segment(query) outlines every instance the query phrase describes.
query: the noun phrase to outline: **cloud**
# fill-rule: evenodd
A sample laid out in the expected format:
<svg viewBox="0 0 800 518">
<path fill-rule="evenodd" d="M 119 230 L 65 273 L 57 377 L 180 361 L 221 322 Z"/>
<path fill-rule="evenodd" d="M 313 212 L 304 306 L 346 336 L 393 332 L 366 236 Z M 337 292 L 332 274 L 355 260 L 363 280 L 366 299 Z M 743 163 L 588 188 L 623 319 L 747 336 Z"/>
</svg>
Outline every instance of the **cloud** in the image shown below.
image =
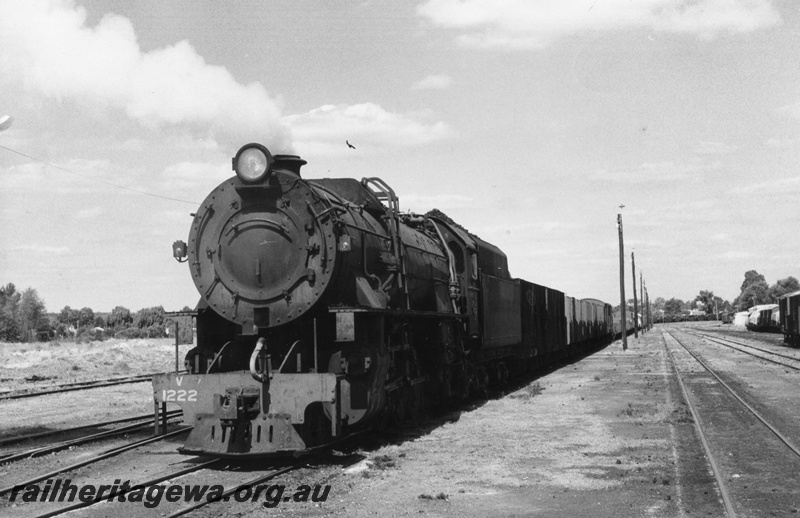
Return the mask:
<svg viewBox="0 0 800 518">
<path fill-rule="evenodd" d="M 692 178 L 705 171 L 718 170 L 722 163 L 716 162 L 709 164 L 700 163 L 682 164 L 669 161 L 655 163 L 645 163 L 635 168 L 610 170 L 603 169 L 592 172 L 589 178 L 596 181 L 601 181 L 645 183 L 658 182 L 670 182 Z"/>
<path fill-rule="evenodd" d="M 795 177 L 771 180 L 764 182 L 744 184 L 731 190 L 730 193 L 735 194 L 747 194 L 756 193 L 762 196 L 771 195 L 786 195 L 795 194 L 800 192 L 800 176 Z"/>
<path fill-rule="evenodd" d="M 764 144 L 768 147 L 778 149 L 792 149 L 800 143 L 800 139 L 796 138 L 784 137 L 774 137 L 766 140 Z"/>
<path fill-rule="evenodd" d="M 175 191 L 182 192 L 199 190 L 199 193 L 207 192 L 220 183 L 233 175 L 230 164 L 230 157 L 227 162 L 223 161 L 216 163 L 187 161 L 169 165 L 162 173 L 162 179 L 161 188 L 167 191 Z"/>
<path fill-rule="evenodd" d="M 490 236 L 515 235 L 536 235 L 567 232 L 574 231 L 583 227 L 583 225 L 575 223 L 556 220 L 544 220 L 540 221 L 530 221 L 522 223 L 496 224 L 477 225 L 474 230 L 477 234 Z"/>
<path fill-rule="evenodd" d="M 75 213 L 75 218 L 82 220 L 91 220 L 95 219 L 105 212 L 105 208 L 98 206 L 94 206 L 96 207 L 81 209 Z"/>
<path fill-rule="evenodd" d="M 433 195 L 417 194 L 411 193 L 400 197 L 401 209 L 405 210 L 407 208 L 422 213 L 426 212 L 435 208 L 442 210 L 450 209 L 473 208 L 477 206 L 477 202 L 473 198 L 456 194 L 445 194 Z"/>
<path fill-rule="evenodd" d="M 54 102 L 87 102 L 122 111 L 129 118 L 147 127 L 186 127 L 203 134 L 216 132 L 228 135 L 236 128 L 231 138 L 240 141 L 247 138 L 277 142 L 289 149 L 289 134 L 282 124 L 279 103 L 269 95 L 260 83 L 241 84 L 223 67 L 207 64 L 187 40 L 147 52 L 140 48 L 133 26 L 127 18 L 107 13 L 94 28 L 86 25 L 86 10 L 67 0 L 13 0 L 0 4 L 0 82 L 18 81 L 27 92 L 35 92 Z"/>
<path fill-rule="evenodd" d="M 729 259 L 734 260 L 747 259 L 752 258 L 757 256 L 754 253 L 741 251 L 742 250 L 734 250 L 715 255 L 719 259 Z"/>
<path fill-rule="evenodd" d="M 694 152 L 701 155 L 726 154 L 736 150 L 736 146 L 731 146 L 722 142 L 700 141 L 695 147 Z"/>
<path fill-rule="evenodd" d="M 345 139 L 355 145 L 358 151 L 367 152 L 377 149 L 400 148 L 424 145 L 447 137 L 451 133 L 448 127 L 443 121 L 429 122 L 430 114 L 422 113 L 399 114 L 387 111 L 373 102 L 353 105 L 325 105 L 305 113 L 286 116 L 283 121 L 291 130 L 295 140 L 295 146 L 303 156 L 342 154 L 355 152 L 345 145 Z"/>
<path fill-rule="evenodd" d="M 51 189 L 57 189 L 60 194 L 97 191 L 101 184 L 109 182 L 104 178 L 113 179 L 117 171 L 107 160 L 79 159 L 69 159 L 64 161 L 43 163 L 38 161 L 24 163 L 12 166 L 0 171 L 3 190 L 20 193 L 45 192 Z M 76 181 L 64 182 L 65 177 Z"/>
<path fill-rule="evenodd" d="M 796 118 L 800 119 L 800 102 L 785 106 L 778 109 L 779 113 L 786 114 Z"/>
<path fill-rule="evenodd" d="M 467 31 L 458 36 L 458 42 L 466 46 L 511 49 L 544 47 L 556 39 L 573 34 L 591 31 L 611 31 L 635 29 L 647 29 L 660 32 L 692 34 L 704 39 L 712 38 L 722 32 L 746 33 L 778 24 L 782 19 L 769 0 L 610 0 L 537 0 L 429 0 L 417 8 L 418 15 L 442 27 Z"/>
<path fill-rule="evenodd" d="M 430 75 L 415 83 L 412 87 L 412 90 L 443 90 L 449 88 L 453 80 L 449 76 L 443 75 Z"/>
<path fill-rule="evenodd" d="M 38 255 L 62 255 L 69 252 L 69 247 L 64 246 L 58 247 L 36 244 L 25 244 L 27 245 L 22 245 L 12 248 L 11 251 L 28 252 Z"/>
</svg>

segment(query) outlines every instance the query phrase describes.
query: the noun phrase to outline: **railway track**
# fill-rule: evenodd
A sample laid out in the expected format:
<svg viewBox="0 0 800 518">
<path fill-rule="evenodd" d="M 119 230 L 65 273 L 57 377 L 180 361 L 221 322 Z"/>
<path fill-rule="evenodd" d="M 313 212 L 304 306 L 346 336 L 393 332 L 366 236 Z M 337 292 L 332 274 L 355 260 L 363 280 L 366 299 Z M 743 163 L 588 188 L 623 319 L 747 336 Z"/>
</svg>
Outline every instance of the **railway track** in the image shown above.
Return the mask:
<svg viewBox="0 0 800 518">
<path fill-rule="evenodd" d="M 146 382 L 151 381 L 153 376 L 157 373 L 121 377 L 109 378 L 60 384 L 43 390 L 27 389 L 8 391 L 4 393 L 0 394 L 0 401 L 33 397 L 45 395 L 112 386 L 126 384 Z"/>
<path fill-rule="evenodd" d="M 231 496 L 238 491 L 245 489 L 251 489 L 278 476 L 289 472 L 299 468 L 304 463 L 296 461 L 294 464 L 274 470 L 244 482 L 234 487 L 223 492 L 221 496 L 221 500 L 210 500 L 200 501 L 180 509 L 168 515 L 168 518 L 176 518 L 190 513 L 195 510 L 210 504 L 229 501 Z"/>
<path fill-rule="evenodd" d="M 134 421 L 150 419 L 152 423 L 153 413 L 149 413 L 140 415 L 112 420 L 105 421 L 68 428 L 47 431 L 29 434 L 17 435 L 0 439 L 0 447 L 10 444 L 32 440 L 58 434 L 65 434 L 91 428 L 96 428 Z M 170 411 L 167 416 L 171 416 L 172 412 L 180 412 L 178 411 Z"/>
<path fill-rule="evenodd" d="M 800 469 L 800 447 L 772 419 L 749 403 L 758 397 L 734 388 L 735 383 L 725 380 L 726 374 L 716 371 L 710 362 L 671 331 L 664 331 L 666 352 L 684 398 L 696 425 L 696 429 L 715 479 L 727 516 L 733 518 L 740 515 L 758 516 L 777 489 L 767 489 Z M 769 408 L 769 414 L 777 411 L 773 408 Z"/>
<path fill-rule="evenodd" d="M 131 487 L 127 490 L 118 489 L 102 496 L 100 499 L 96 497 L 87 501 L 83 501 L 67 506 L 36 515 L 39 518 L 47 518 L 62 515 L 76 510 L 83 509 L 97 504 L 101 502 L 109 502 L 113 499 L 119 498 L 122 495 L 133 490 L 147 488 L 168 480 L 176 479 L 185 475 L 209 468 L 220 463 L 220 458 L 215 460 L 207 461 L 192 465 L 188 467 L 169 472 L 139 483 Z"/>
<path fill-rule="evenodd" d="M 62 507 L 48 510 L 35 516 L 39 518 L 46 518 L 58 516 L 78 510 L 84 510 L 84 514 L 88 514 L 88 508 L 100 503 L 117 506 L 126 504 L 126 496 L 138 490 L 143 490 L 170 480 L 174 486 L 174 481 L 191 474 L 218 467 L 224 467 L 225 459 L 202 460 L 198 457 L 193 457 L 182 462 L 182 467 L 139 481 L 124 488 L 118 487 L 97 497 L 78 502 Z M 228 489 L 219 494 L 182 499 L 190 504 L 179 508 L 171 512 L 168 516 L 177 517 L 186 515 L 202 507 L 230 501 L 234 495 L 246 492 L 248 501 L 253 488 L 279 476 L 302 467 L 305 463 L 295 459 L 287 465 L 270 467 L 266 472 L 252 478 L 227 484 Z M 239 473 L 234 470 L 225 471 L 229 478 Z M 123 515 L 130 509 L 120 508 L 118 514 Z M 102 514 L 115 513 L 105 507 Z M 161 501 L 166 507 L 170 503 Z M 160 509 L 162 516 L 164 511 Z"/>
<path fill-rule="evenodd" d="M 739 341 L 710 335 L 692 330 L 681 329 L 686 333 L 752 356 L 794 370 L 800 371 L 800 356 L 785 354 L 759 347 Z M 779 358 L 790 361 L 788 362 L 780 360 Z M 758 354 L 753 351 L 757 351 L 763 354 Z"/>
<path fill-rule="evenodd" d="M 28 449 L 19 450 L 0 454 L 0 466 L 25 459 L 56 452 L 70 447 L 88 443 L 131 432 L 153 425 L 153 414 L 147 414 L 127 418 L 107 421 L 71 428 L 27 435 L 22 435 L 4 439 L 0 444 L 7 444 L 36 439 L 57 434 L 64 435 L 90 428 L 99 428 L 134 421 L 141 421 L 129 425 L 52 443 Z M 167 419 L 173 419 L 182 415 L 180 410 L 167 412 Z"/>
<path fill-rule="evenodd" d="M 138 448 L 142 446 L 157 442 L 189 432 L 192 427 L 182 427 L 165 434 L 151 437 L 133 442 L 125 445 L 113 448 L 84 460 L 35 476 L 26 480 L 17 482 L 12 485 L 0 490 L 0 496 L 11 493 L 15 487 L 25 486 L 39 482 L 53 477 L 59 474 L 74 470 L 118 455 L 125 452 Z"/>
</svg>

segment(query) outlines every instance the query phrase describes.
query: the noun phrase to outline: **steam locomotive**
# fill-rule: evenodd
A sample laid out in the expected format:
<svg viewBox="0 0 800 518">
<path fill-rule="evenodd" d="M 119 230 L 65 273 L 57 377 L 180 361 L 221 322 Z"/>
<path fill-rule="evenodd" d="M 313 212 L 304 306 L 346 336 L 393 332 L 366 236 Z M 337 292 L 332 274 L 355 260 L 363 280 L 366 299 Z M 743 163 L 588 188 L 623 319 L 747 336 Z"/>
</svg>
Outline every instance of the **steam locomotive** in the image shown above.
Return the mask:
<svg viewBox="0 0 800 518">
<path fill-rule="evenodd" d="M 194 425 L 181 452 L 217 456 L 255 456 L 308 451 L 380 422 L 414 420 L 424 407 L 463 398 L 569 353 L 610 339 L 616 331 L 611 306 L 596 299 L 580 300 L 510 275 L 505 254 L 495 246 L 475 236 L 435 209 L 425 215 L 401 212 L 396 193 L 380 178 L 306 180 L 299 173 L 306 161 L 291 155 L 273 155 L 260 143 L 242 146 L 231 162 L 236 175 L 224 181 L 209 194 L 194 216 L 188 242 L 176 241 L 172 253 L 179 262 L 186 262 L 201 298 L 196 310 L 197 346 L 185 355 L 186 374 L 170 373 L 153 377 L 156 416 L 169 403 L 181 406 L 185 421 Z"/>
</svg>

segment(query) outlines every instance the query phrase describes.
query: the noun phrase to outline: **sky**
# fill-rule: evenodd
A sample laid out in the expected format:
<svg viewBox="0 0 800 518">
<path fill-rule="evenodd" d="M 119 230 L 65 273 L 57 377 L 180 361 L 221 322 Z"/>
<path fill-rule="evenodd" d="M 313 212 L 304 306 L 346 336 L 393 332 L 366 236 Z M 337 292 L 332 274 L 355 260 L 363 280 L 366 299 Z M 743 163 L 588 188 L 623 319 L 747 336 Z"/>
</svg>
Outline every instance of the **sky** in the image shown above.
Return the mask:
<svg viewBox="0 0 800 518">
<path fill-rule="evenodd" d="M 292 1 L 215 1 L 7 0 L 0 3 L 0 115 L 13 115 L 13 124 L 0 135 L 0 283 L 35 288 L 51 313 L 68 306 L 107 312 L 119 304 L 132 310 L 159 305 L 174 311 L 199 300 L 187 267 L 171 258 L 171 243 L 188 238 L 192 214 L 210 191 L 232 175 L 230 158 L 247 142 L 261 142 L 274 153 L 296 153 L 309 162 L 301 172 L 305 178 L 383 178 L 399 196 L 401 210 L 423 213 L 435 207 L 507 254 L 512 275 L 562 290 L 570 296 L 620 302 L 617 214 L 623 214 L 627 297 L 631 297 L 631 251 L 652 297 L 692 299 L 703 289 L 730 300 L 737 296 L 746 271 L 756 269 L 770 284 L 789 276 L 800 277 L 800 241 L 790 238 L 799 226 L 800 164 L 800 6 L 795 0 L 453 0 L 325 2 Z"/>
</svg>

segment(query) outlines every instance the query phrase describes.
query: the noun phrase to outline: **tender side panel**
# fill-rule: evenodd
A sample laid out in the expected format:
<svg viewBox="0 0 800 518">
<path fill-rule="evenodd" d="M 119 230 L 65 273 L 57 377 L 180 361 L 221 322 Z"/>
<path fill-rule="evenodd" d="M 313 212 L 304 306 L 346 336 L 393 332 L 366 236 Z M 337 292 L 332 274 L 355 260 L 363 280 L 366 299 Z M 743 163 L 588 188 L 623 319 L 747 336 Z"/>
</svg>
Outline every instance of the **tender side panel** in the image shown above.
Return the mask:
<svg viewBox="0 0 800 518">
<path fill-rule="evenodd" d="M 552 308 L 550 321 L 554 322 L 552 326 L 548 325 L 547 336 L 547 343 L 551 351 L 553 351 L 565 348 L 567 343 L 567 329 L 568 321 L 565 312 L 565 296 L 563 292 L 548 288 L 547 291 L 548 303 L 548 307 Z"/>
<path fill-rule="evenodd" d="M 523 299 L 521 306 L 523 357 L 542 355 L 561 349 L 566 342 L 566 334 L 565 297 L 563 293 L 546 287 L 523 280 L 519 280 Z"/>
<path fill-rule="evenodd" d="M 547 309 L 546 305 L 545 288 L 523 280 L 519 280 L 522 296 L 521 307 L 521 322 L 522 340 L 521 357 L 526 358 L 544 353 L 545 337 L 547 322 Z"/>
<path fill-rule="evenodd" d="M 520 282 L 516 280 L 506 280 L 484 274 L 481 277 L 482 292 L 483 322 L 484 339 L 483 344 L 485 348 L 513 345 L 521 343 L 522 337 L 520 308 L 521 304 L 521 295 Z"/>
<path fill-rule="evenodd" d="M 576 317 L 575 299 L 566 295 L 564 298 L 564 312 L 566 323 L 565 332 L 566 330 L 565 340 L 565 344 L 569 344 L 573 341 L 574 331 L 574 325 Z"/>
</svg>

